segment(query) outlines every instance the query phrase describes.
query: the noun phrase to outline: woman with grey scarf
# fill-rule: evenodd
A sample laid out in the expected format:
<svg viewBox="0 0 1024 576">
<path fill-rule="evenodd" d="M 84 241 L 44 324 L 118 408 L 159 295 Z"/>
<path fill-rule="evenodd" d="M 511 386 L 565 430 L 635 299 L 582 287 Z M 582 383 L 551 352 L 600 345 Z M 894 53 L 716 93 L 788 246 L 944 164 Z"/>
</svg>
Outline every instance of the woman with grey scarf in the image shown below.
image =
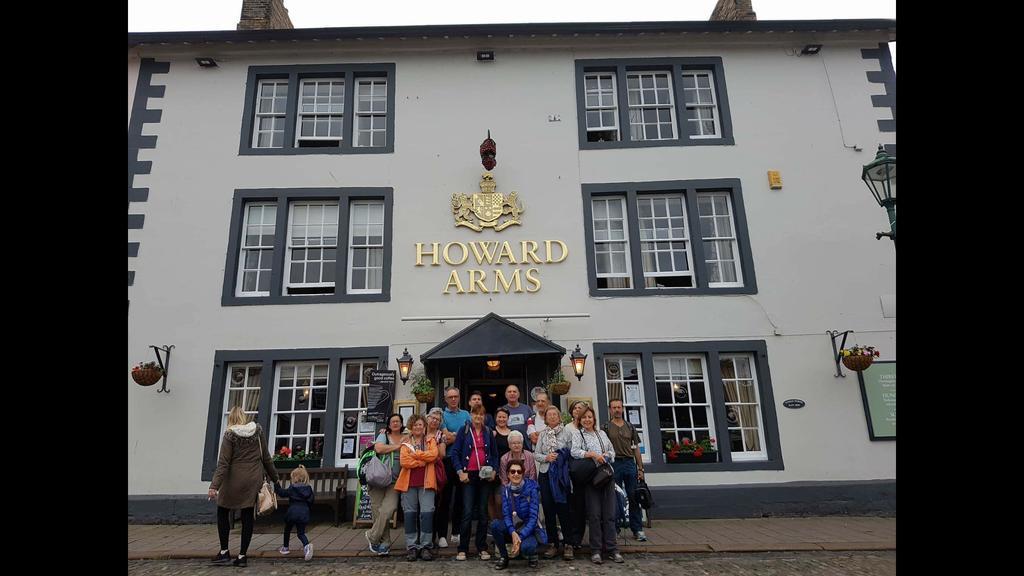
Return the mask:
<svg viewBox="0 0 1024 576">
<path fill-rule="evenodd" d="M 563 560 L 572 560 L 574 556 L 573 547 L 578 544 L 579 536 L 575 534 L 569 511 L 568 502 L 556 503 L 548 474 L 549 464 L 557 459 L 559 450 L 566 447 L 571 447 L 571 439 L 568 432 L 563 426 L 559 409 L 550 405 L 544 412 L 544 420 L 547 428 L 540 432 L 533 456 L 537 464 L 538 480 L 541 493 L 541 502 L 543 507 L 547 534 L 551 544 L 549 548 L 544 554 L 544 558 L 553 558 L 559 554 L 558 531 L 555 518 L 561 523 L 563 536 L 562 549 Z"/>
</svg>

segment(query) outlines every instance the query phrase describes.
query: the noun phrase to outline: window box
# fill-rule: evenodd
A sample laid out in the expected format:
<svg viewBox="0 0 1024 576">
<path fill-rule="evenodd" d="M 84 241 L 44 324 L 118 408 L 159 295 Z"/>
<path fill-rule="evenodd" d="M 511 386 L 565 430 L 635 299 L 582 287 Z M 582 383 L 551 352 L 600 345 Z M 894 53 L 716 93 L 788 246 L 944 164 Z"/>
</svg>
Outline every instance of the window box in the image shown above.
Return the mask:
<svg viewBox="0 0 1024 576">
<path fill-rule="evenodd" d="M 705 452 L 698 456 L 693 453 L 685 453 L 681 452 L 673 456 L 670 452 L 665 452 L 666 462 L 670 464 L 683 463 L 713 463 L 718 462 L 718 451 L 714 452 Z"/>
<path fill-rule="evenodd" d="M 275 460 L 274 465 L 277 470 L 283 470 L 294 469 L 301 465 L 302 465 L 308 469 L 322 467 L 322 459 L 303 459 L 301 460 Z"/>
</svg>

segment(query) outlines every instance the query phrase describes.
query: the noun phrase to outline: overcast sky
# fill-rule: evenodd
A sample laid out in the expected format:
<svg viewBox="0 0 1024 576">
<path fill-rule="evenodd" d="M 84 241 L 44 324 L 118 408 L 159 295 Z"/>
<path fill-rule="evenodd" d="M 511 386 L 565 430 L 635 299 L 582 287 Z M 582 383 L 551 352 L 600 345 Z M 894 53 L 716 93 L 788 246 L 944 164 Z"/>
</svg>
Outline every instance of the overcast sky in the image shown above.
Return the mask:
<svg viewBox="0 0 1024 576">
<path fill-rule="evenodd" d="M 296 28 L 489 23 L 662 21 L 708 20 L 717 0 L 645 0 L 641 6 L 619 0 L 521 0 L 484 2 L 479 0 L 380 0 L 361 1 L 342 0 L 284 0 L 290 19 Z M 240 17 L 242 0 L 128 0 L 128 32 L 221 30 L 234 30 Z M 753 8 L 759 20 L 848 19 L 896 18 L 896 0 L 753 0 Z M 895 60 L 895 42 L 889 46 Z"/>
</svg>

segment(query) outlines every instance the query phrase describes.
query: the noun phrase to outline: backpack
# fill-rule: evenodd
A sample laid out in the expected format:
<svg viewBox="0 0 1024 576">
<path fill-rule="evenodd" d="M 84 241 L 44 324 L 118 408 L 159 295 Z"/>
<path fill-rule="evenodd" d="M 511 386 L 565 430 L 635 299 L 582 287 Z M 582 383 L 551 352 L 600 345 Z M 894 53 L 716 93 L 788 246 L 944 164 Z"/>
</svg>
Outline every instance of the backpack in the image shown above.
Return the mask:
<svg viewBox="0 0 1024 576">
<path fill-rule="evenodd" d="M 614 484 L 616 499 L 616 533 L 621 528 L 629 528 L 629 512 L 628 499 L 625 491 L 618 483 Z"/>
</svg>

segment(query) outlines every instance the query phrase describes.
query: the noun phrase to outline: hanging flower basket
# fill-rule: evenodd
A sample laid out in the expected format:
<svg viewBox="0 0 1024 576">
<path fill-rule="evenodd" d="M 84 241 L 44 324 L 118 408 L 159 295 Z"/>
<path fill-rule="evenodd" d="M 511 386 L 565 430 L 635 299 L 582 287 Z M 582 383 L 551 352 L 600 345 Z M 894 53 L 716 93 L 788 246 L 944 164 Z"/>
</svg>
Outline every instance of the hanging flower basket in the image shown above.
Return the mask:
<svg viewBox="0 0 1024 576">
<path fill-rule="evenodd" d="M 565 395 L 570 389 L 571 383 L 566 380 L 564 374 L 563 370 L 560 366 L 548 380 L 548 389 L 551 394 L 558 395 Z"/>
<path fill-rule="evenodd" d="M 843 356 L 842 361 L 845 367 L 850 370 L 859 372 L 864 370 L 870 366 L 873 362 L 873 358 L 870 356 Z"/>
<path fill-rule="evenodd" d="M 875 357 L 879 356 L 879 352 L 875 350 L 873 346 L 854 346 L 853 348 L 841 350 L 842 362 L 847 369 L 858 372 L 865 370 L 872 364 Z"/>
<path fill-rule="evenodd" d="M 163 377 L 164 373 L 162 369 L 157 366 L 155 362 L 148 362 L 146 363 L 140 363 L 131 370 L 131 376 L 136 383 L 142 386 L 150 386 L 155 384 Z"/>
<path fill-rule="evenodd" d="M 426 376 L 422 368 L 415 370 L 411 377 L 414 384 L 411 391 L 418 401 L 422 403 L 429 404 L 433 402 L 435 395 L 435 390 L 431 382 Z"/>
<path fill-rule="evenodd" d="M 566 394 L 570 390 L 571 384 L 565 380 L 561 382 L 555 382 L 550 384 L 550 390 L 552 394 L 558 395 L 562 395 Z"/>
</svg>

